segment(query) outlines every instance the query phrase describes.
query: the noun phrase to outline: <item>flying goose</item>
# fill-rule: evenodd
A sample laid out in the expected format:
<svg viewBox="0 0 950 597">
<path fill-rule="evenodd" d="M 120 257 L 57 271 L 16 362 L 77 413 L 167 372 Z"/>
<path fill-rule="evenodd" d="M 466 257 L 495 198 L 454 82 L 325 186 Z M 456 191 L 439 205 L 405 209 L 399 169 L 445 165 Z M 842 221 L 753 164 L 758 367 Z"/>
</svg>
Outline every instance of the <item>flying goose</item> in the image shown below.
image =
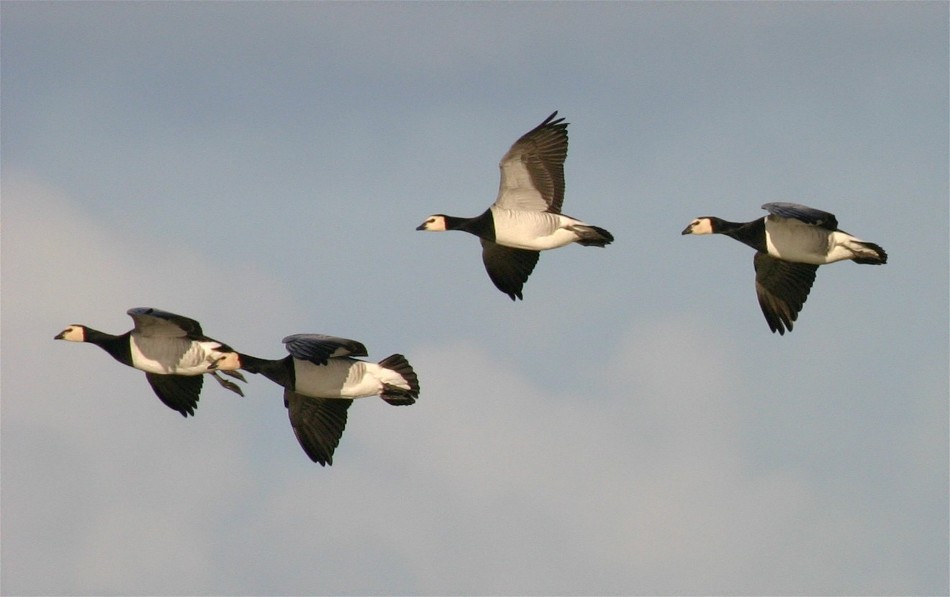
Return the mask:
<svg viewBox="0 0 950 597">
<path fill-rule="evenodd" d="M 239 386 L 218 376 L 218 372 L 246 381 L 239 371 L 238 354 L 225 344 L 203 335 L 200 324 L 192 319 L 154 308 L 134 308 L 127 311 L 134 321 L 134 329 L 120 335 L 113 335 L 78 324 L 70 325 L 53 339 L 96 344 L 121 363 L 145 372 L 146 378 L 159 399 L 166 405 L 186 417 L 194 414 L 203 382 L 203 374 L 210 374 L 225 388 L 244 396 Z"/>
<path fill-rule="evenodd" d="M 754 264 L 756 275 L 756 292 L 761 309 L 772 331 L 783 335 L 786 328 L 790 332 L 813 284 L 818 266 L 844 260 L 851 260 L 857 263 L 879 265 L 887 262 L 887 254 L 879 245 L 859 239 L 839 229 L 834 214 L 794 203 L 774 202 L 762 206 L 770 215 L 745 223 L 729 222 L 716 217 L 701 217 L 693 220 L 681 234 L 725 234 L 755 249 Z"/>
<path fill-rule="evenodd" d="M 501 159 L 499 166 L 501 173 L 499 192 L 495 203 L 479 216 L 466 218 L 437 214 L 431 215 L 415 229 L 429 231 L 461 230 L 479 236 L 482 247 L 482 259 L 488 274 L 495 286 L 512 299 L 523 299 L 522 288 L 538 261 L 539 251 L 558 248 L 574 242 L 587 246 L 603 247 L 613 242 L 613 236 L 605 229 L 590 225 L 561 213 L 565 186 L 563 168 L 568 146 L 567 124 L 563 118 L 555 120 L 556 111 L 539 125 L 518 139 Z"/>
<path fill-rule="evenodd" d="M 396 353 L 375 364 L 352 357 L 368 356 L 363 343 L 348 339 L 317 334 L 295 334 L 282 339 L 290 356 L 275 360 L 262 359 L 239 353 L 240 367 L 251 373 L 261 374 L 284 388 L 284 404 L 288 411 L 291 424 L 300 445 L 311 460 L 324 466 L 332 464 L 332 457 L 346 425 L 347 411 L 354 399 L 377 395 L 391 405 L 411 405 L 416 401 L 420 388 L 416 374 L 404 356 Z"/>
</svg>

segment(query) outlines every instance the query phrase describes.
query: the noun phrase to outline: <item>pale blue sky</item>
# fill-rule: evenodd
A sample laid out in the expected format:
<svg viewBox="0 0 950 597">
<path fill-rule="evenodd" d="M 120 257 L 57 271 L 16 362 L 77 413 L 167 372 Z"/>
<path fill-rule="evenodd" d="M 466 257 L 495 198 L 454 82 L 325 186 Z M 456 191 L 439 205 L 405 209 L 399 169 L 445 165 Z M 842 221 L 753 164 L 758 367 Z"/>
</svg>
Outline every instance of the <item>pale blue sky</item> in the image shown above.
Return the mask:
<svg viewBox="0 0 950 597">
<path fill-rule="evenodd" d="M 941 594 L 948 593 L 948 3 L 2 3 L 2 592 L 14 594 Z M 199 319 L 207 333 L 253 355 L 279 357 L 286 334 L 317 331 L 361 340 L 376 360 L 401 351 L 420 374 L 422 398 L 409 409 L 369 399 L 355 403 L 332 469 L 311 464 L 293 438 L 277 385 L 252 376 L 241 399 L 207 382 L 196 417 L 185 420 L 155 399 L 141 373 L 118 365 L 99 349 L 51 341 L 71 322 L 124 333 L 133 306 L 154 306 Z M 604 250 L 574 246 L 545 254 L 515 304 L 490 285 L 474 237 L 413 231 L 428 213 L 477 215 L 496 197 L 498 160 L 512 142 L 556 109 L 571 123 L 564 211 L 609 229 L 618 240 Z M 680 230 L 698 215 L 750 221 L 767 201 L 798 201 L 836 214 L 842 228 L 885 247 L 891 259 L 883 268 L 841 263 L 822 268 L 793 333 L 771 335 L 754 298 L 751 250 L 729 239 L 681 237 Z"/>
</svg>

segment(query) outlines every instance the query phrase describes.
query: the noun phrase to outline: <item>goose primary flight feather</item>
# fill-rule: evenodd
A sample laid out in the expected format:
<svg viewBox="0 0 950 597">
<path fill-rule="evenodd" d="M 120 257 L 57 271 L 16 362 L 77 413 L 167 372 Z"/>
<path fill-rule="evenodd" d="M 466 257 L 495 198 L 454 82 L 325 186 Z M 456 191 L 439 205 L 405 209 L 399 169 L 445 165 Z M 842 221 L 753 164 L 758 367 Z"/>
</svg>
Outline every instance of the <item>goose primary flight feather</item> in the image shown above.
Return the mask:
<svg viewBox="0 0 950 597">
<path fill-rule="evenodd" d="M 839 229 L 836 217 L 830 213 L 795 203 L 775 202 L 761 206 L 770 214 L 750 222 L 739 223 L 708 216 L 695 219 L 682 231 L 682 235 L 725 234 L 755 249 L 754 262 L 756 292 L 761 309 L 772 332 L 783 334 L 786 330 L 791 331 L 813 284 L 818 266 L 848 259 L 860 264 L 887 264 L 887 254 L 879 245 L 859 239 Z"/>
<path fill-rule="evenodd" d="M 539 125 L 518 139 L 505 154 L 499 163 L 500 179 L 498 196 L 488 210 L 476 217 L 467 218 L 438 214 L 430 215 L 417 229 L 427 231 L 461 230 L 479 237 L 482 247 L 482 259 L 487 272 L 494 285 L 513 300 L 522 298 L 523 286 L 537 263 L 540 251 L 558 248 L 571 243 L 602 247 L 613 242 L 613 236 L 605 229 L 590 225 L 561 213 L 565 187 L 563 166 L 568 150 L 567 124 L 563 118 L 555 119 L 556 111 Z"/>
<path fill-rule="evenodd" d="M 228 346 L 203 334 L 200 324 L 196 320 L 153 308 L 134 308 L 127 311 L 134 321 L 134 329 L 120 335 L 107 334 L 84 325 L 72 324 L 53 339 L 90 343 L 100 347 L 122 364 L 144 371 L 150 386 L 163 403 L 184 416 L 193 415 L 197 405 L 205 374 L 211 375 L 222 387 L 244 396 L 239 386 L 219 376 L 219 372 L 245 381 L 239 370 L 238 354 Z"/>
</svg>

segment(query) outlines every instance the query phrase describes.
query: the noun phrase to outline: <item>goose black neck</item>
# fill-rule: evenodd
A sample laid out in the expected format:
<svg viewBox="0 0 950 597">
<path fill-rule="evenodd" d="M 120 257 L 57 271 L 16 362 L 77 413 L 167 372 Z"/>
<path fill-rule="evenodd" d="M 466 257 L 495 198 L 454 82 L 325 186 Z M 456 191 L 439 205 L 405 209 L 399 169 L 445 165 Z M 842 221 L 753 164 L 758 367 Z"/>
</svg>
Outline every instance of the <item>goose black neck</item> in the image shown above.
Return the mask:
<svg viewBox="0 0 950 597">
<path fill-rule="evenodd" d="M 716 233 L 724 234 L 759 251 L 766 252 L 767 250 L 765 239 L 765 235 L 764 218 L 760 218 L 751 222 L 740 223 L 727 221 L 715 218 L 713 230 Z"/>
<path fill-rule="evenodd" d="M 114 335 L 86 327 L 84 330 L 84 341 L 98 346 L 104 350 L 119 362 L 129 365 L 132 361 L 130 343 L 130 339 L 131 331 L 120 335 Z"/>
<path fill-rule="evenodd" d="M 464 218 L 453 216 L 444 216 L 447 230 L 458 230 L 467 232 L 485 239 L 493 241 L 495 237 L 494 222 L 490 209 L 477 216 L 470 218 Z"/>
<path fill-rule="evenodd" d="M 293 362 L 290 356 L 277 360 L 263 359 L 240 353 L 239 354 L 241 368 L 253 374 L 261 374 L 277 384 L 289 389 L 294 389 L 295 379 Z"/>
</svg>

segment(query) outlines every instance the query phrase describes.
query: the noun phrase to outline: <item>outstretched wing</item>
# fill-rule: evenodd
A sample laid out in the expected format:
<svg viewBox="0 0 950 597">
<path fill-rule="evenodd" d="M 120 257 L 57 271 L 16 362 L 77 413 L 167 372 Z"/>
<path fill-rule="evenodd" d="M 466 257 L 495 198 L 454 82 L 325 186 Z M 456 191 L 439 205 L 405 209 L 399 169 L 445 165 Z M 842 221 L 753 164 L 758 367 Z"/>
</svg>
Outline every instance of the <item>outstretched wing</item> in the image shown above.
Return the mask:
<svg viewBox="0 0 950 597">
<path fill-rule="evenodd" d="M 317 365 L 325 365 L 330 357 L 353 356 L 367 356 L 366 347 L 361 343 L 354 340 L 318 334 L 296 334 L 285 337 L 282 341 L 291 355 L 295 358 L 309 361 Z"/>
<path fill-rule="evenodd" d="M 146 337 L 187 337 L 194 338 L 203 336 L 200 324 L 195 320 L 179 315 L 154 308 L 143 307 L 130 309 L 126 312 L 134 320 L 134 332 Z"/>
<path fill-rule="evenodd" d="M 837 230 L 838 224 L 836 218 L 833 214 L 796 203 L 777 202 L 762 204 L 762 209 L 766 210 L 770 213 L 779 217 L 795 219 L 805 223 L 827 229 L 832 231 Z"/>
<path fill-rule="evenodd" d="M 556 110 L 543 122 L 517 140 L 499 162 L 501 176 L 498 196 L 494 205 L 500 208 L 560 213 L 565 189 L 563 166 L 567 153 L 568 143 L 567 124 L 563 118 L 555 120 Z"/>
<path fill-rule="evenodd" d="M 754 267 L 756 274 L 756 292 L 761 309 L 771 330 L 783 335 L 786 328 L 792 332 L 793 325 L 806 300 L 816 275 L 818 265 L 789 262 L 774 258 L 763 252 L 756 252 L 754 259 Z"/>
<path fill-rule="evenodd" d="M 288 409 L 291 424 L 300 445 L 311 460 L 324 466 L 332 464 L 332 456 L 339 442 L 346 425 L 348 409 L 353 400 L 314 398 L 305 396 L 285 389 L 284 395 L 285 405 Z"/>
<path fill-rule="evenodd" d="M 480 239 L 483 248 L 482 255 L 483 263 L 490 278 L 496 287 L 509 296 L 512 300 L 523 299 L 522 294 L 523 285 L 531 274 L 539 258 L 539 252 L 522 249 L 506 247 L 484 239 Z"/>
<path fill-rule="evenodd" d="M 146 373 L 146 377 L 154 392 L 166 406 L 177 411 L 185 417 L 193 415 L 197 406 L 203 382 L 203 375 L 186 376 L 180 375 L 166 375 Z"/>
</svg>

